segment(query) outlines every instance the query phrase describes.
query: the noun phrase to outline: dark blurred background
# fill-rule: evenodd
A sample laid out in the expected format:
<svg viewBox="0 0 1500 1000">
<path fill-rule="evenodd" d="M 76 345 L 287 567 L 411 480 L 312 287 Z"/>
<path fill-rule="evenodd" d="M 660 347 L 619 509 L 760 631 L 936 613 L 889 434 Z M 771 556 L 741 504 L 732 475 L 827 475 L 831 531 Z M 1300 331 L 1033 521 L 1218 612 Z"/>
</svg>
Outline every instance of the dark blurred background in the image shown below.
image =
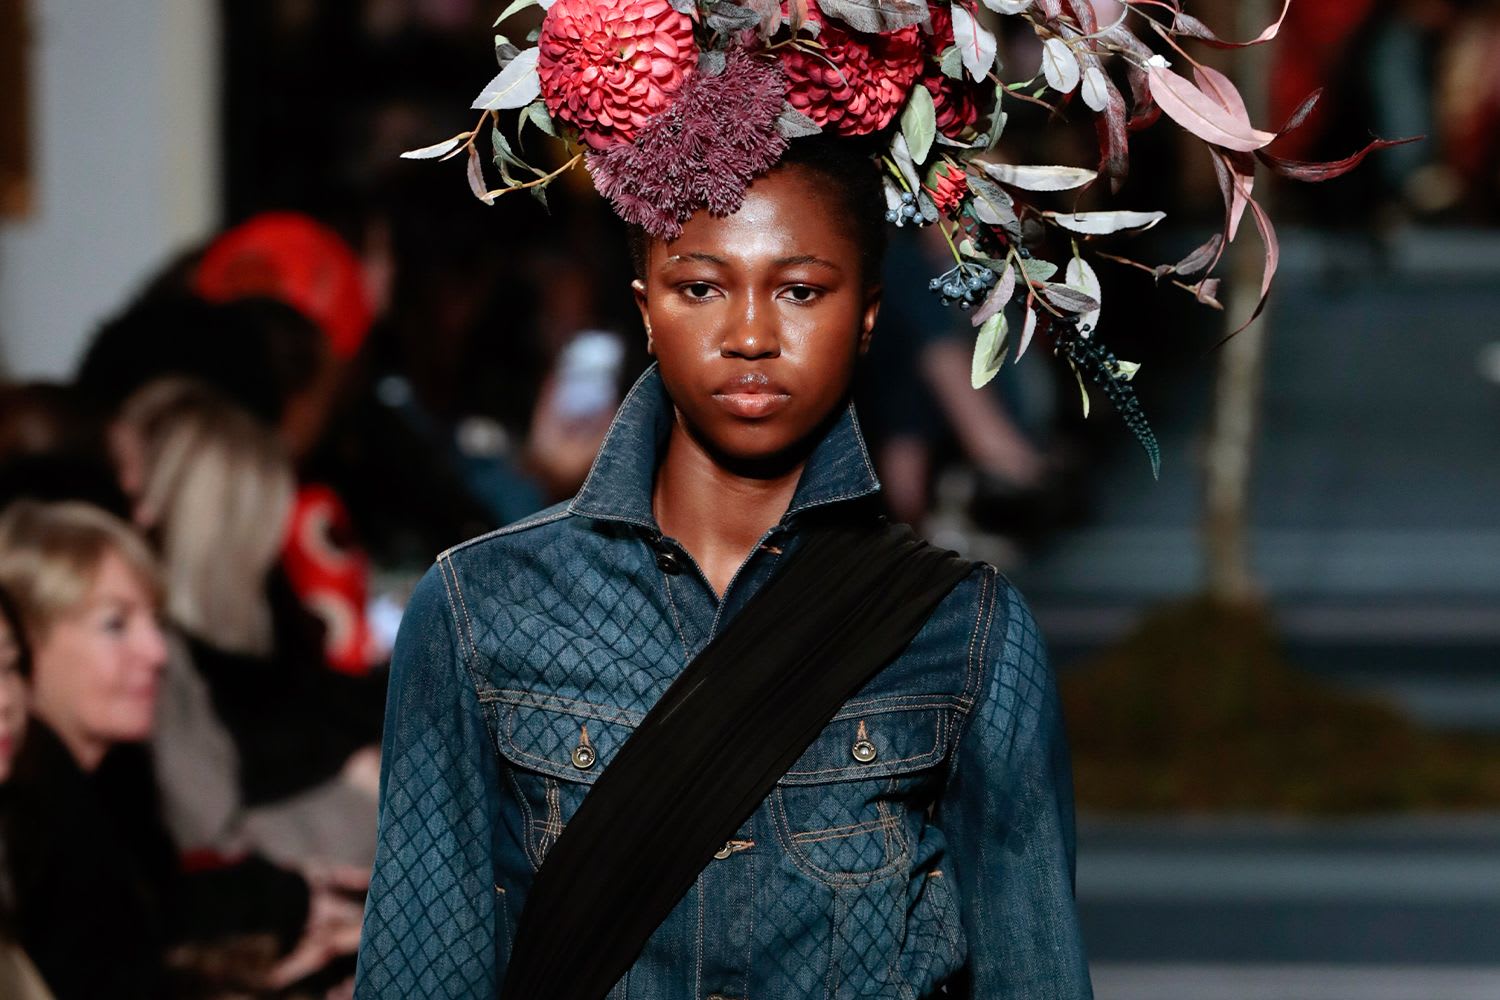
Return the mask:
<svg viewBox="0 0 1500 1000">
<path fill-rule="evenodd" d="M 1252 449 L 1223 457 L 1220 340 L 1250 309 L 1232 286 L 1227 317 L 1134 270 L 1100 265 L 1106 309 L 1100 337 L 1143 368 L 1134 383 L 1163 448 L 1161 480 L 1103 399 L 1085 421 L 1071 375 L 1038 348 L 980 394 L 967 387 L 971 329 L 909 276 L 942 270 L 941 251 L 903 233 L 893 246 L 885 314 L 860 387 L 860 407 L 892 510 L 943 543 L 998 563 L 1030 599 L 1064 682 L 1080 778 L 1080 899 L 1101 999 L 1500 998 L 1500 305 L 1500 4 L 1490 0 L 1299 0 L 1270 53 L 1224 62 L 1274 127 L 1314 88 L 1327 88 L 1319 111 L 1276 150 L 1295 159 L 1338 159 L 1379 136 L 1426 135 L 1322 186 L 1258 180 L 1281 237 L 1281 273 L 1258 335 L 1266 353 L 1254 385 Z M 323 615 L 329 666 L 376 679 L 408 589 L 441 548 L 572 495 L 622 390 L 645 365 L 621 226 L 580 172 L 551 187 L 548 208 L 520 193 L 484 207 L 467 192 L 460 163 L 407 162 L 397 155 L 473 126 L 468 104 L 494 70 L 490 26 L 500 6 L 479 0 L 146 0 L 133 4 L 0 0 L 0 500 L 40 494 L 110 501 L 84 470 L 123 403 L 163 373 L 191 374 L 249 411 L 283 441 L 298 482 L 288 539 L 282 574 L 307 607 L 331 574 L 339 611 Z M 1168 210 L 1167 224 L 1111 250 L 1151 264 L 1178 259 L 1222 220 L 1218 189 L 1203 149 L 1169 122 L 1135 136 L 1123 207 Z M 1052 128 L 1018 105 L 1000 153 L 1014 162 L 1092 163 L 1092 129 Z M 1232 539 L 1241 587 L 1226 600 L 1205 489 L 1227 462 L 1250 462 Z M 1227 35 L 1245 37 L 1246 4 L 1205 0 L 1190 9 Z M 1005 39 L 1008 78 L 1026 78 L 1039 58 L 1028 31 Z M 255 269 L 318 254 L 327 267 L 278 285 Z M 326 546 L 357 555 L 358 571 L 318 562 Z M 290 319 L 259 299 L 268 294 L 298 307 Z M 556 156 L 533 130 L 532 157 Z M 235 226 L 245 243 L 211 248 Z M 1101 24 L 1120 9 L 1100 0 Z"/>
</svg>

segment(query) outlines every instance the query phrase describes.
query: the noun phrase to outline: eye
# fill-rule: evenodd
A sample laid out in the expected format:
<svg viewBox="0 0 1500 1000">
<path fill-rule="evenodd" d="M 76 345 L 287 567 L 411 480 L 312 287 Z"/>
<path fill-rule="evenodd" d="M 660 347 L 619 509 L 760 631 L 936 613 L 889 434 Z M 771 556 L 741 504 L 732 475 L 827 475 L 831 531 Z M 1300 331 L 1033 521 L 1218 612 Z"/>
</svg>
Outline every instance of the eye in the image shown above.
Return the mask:
<svg viewBox="0 0 1500 1000">
<path fill-rule="evenodd" d="M 124 634 L 127 629 L 128 622 L 126 617 L 122 614 L 111 614 L 104 619 L 101 624 L 104 631 L 113 635 L 119 635 Z"/>
<path fill-rule="evenodd" d="M 793 302 L 801 304 L 807 304 L 816 300 L 821 294 L 821 289 L 808 285 L 798 284 L 787 287 L 783 294 Z"/>
<path fill-rule="evenodd" d="M 716 291 L 713 285 L 706 282 L 689 282 L 678 286 L 681 293 L 690 300 L 701 301 L 712 297 Z"/>
</svg>

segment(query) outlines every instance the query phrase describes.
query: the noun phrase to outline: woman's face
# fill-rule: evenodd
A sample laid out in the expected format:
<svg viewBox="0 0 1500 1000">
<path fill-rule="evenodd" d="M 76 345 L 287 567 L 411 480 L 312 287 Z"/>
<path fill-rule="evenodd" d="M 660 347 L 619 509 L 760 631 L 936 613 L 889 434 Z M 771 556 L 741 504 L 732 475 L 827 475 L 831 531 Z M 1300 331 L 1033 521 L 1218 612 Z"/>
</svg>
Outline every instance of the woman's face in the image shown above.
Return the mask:
<svg viewBox="0 0 1500 1000">
<path fill-rule="evenodd" d="M 53 625 L 35 646 L 33 676 L 33 710 L 57 732 L 84 770 L 91 770 L 114 743 L 142 741 L 148 738 L 153 728 L 158 680 L 167 655 L 151 592 L 118 554 L 111 552 L 102 559 L 92 588 L 78 609 Z"/>
<path fill-rule="evenodd" d="M 828 182 L 815 173 L 796 166 L 777 169 L 757 179 L 748 189 L 741 209 L 722 219 L 701 211 L 688 220 L 677 240 L 651 240 L 643 279 L 635 284 L 637 301 L 666 387 L 689 431 L 717 458 L 735 463 L 764 463 L 797 452 L 846 396 L 857 356 L 866 350 L 879 306 L 879 287 L 866 283 L 853 224 L 838 214 L 839 199 L 827 195 Z"/>
<path fill-rule="evenodd" d="M 26 729 L 26 687 L 20 671 L 21 648 L 4 617 L 0 617 L 0 785 L 8 781 Z"/>
</svg>

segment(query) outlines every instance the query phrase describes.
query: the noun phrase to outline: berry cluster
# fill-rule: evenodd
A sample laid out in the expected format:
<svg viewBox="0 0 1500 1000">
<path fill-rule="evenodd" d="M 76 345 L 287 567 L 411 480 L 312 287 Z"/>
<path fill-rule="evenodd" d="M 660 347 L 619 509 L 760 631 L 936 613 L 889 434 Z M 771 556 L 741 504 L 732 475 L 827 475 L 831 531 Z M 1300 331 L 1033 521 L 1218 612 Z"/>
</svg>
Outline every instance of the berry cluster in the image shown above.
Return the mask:
<svg viewBox="0 0 1500 1000">
<path fill-rule="evenodd" d="M 900 227 L 909 221 L 918 226 L 926 225 L 928 220 L 923 214 L 914 195 L 910 192 L 902 192 L 900 196 L 900 207 L 888 209 L 885 215 L 886 221 Z"/>
<path fill-rule="evenodd" d="M 1091 330 L 1080 330 L 1075 321 L 1055 320 L 1051 323 L 1056 336 L 1056 352 L 1062 354 L 1077 370 L 1099 386 L 1147 454 L 1152 464 L 1153 474 L 1159 478 L 1160 452 L 1158 442 L 1143 412 L 1131 382 L 1120 373 L 1117 357 L 1096 339 L 1089 336 Z"/>
<path fill-rule="evenodd" d="M 961 263 L 943 274 L 929 281 L 929 290 L 940 295 L 942 304 L 946 306 L 956 301 L 962 309 L 966 310 L 980 303 L 990 288 L 997 282 L 998 278 L 994 271 L 982 265 L 967 263 Z"/>
</svg>

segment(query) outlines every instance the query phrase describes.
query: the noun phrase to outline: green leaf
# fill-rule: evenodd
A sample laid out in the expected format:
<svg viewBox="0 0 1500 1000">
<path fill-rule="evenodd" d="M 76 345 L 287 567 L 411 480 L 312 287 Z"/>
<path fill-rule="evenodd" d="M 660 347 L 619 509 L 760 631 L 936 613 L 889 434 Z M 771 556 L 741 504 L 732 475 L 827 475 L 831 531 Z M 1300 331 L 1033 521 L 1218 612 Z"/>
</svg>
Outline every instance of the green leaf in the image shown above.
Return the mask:
<svg viewBox="0 0 1500 1000">
<path fill-rule="evenodd" d="M 900 127 L 913 161 L 919 165 L 927 159 L 936 133 L 934 100 L 925 86 L 917 84 L 913 89 L 900 118 Z"/>
<path fill-rule="evenodd" d="M 550 208 L 547 197 L 547 184 L 540 184 L 527 189 L 532 196 L 541 203 L 544 209 L 550 212 Z"/>
<path fill-rule="evenodd" d="M 836 18 L 858 31 L 869 33 L 891 32 L 910 25 L 927 24 L 930 19 L 928 4 L 922 0 L 816 0 L 817 5 L 823 14 Z"/>
<path fill-rule="evenodd" d="M 1028 281 L 1033 282 L 1045 282 L 1052 278 L 1058 271 L 1057 265 L 1039 258 L 1028 258 L 1021 260 L 1022 269 Z"/>
<path fill-rule="evenodd" d="M 939 62 L 940 70 L 946 77 L 956 80 L 963 80 L 965 72 L 961 53 L 956 45 L 949 45 L 941 54 Z"/>
<path fill-rule="evenodd" d="M 1069 360 L 1069 364 L 1074 374 L 1078 384 L 1082 398 L 1082 414 L 1085 419 L 1089 416 L 1090 410 L 1090 398 L 1085 384 L 1082 375 L 1073 363 Z"/>
<path fill-rule="evenodd" d="M 524 111 L 525 120 L 529 122 L 546 134 L 555 138 L 559 135 L 556 126 L 549 114 L 543 101 L 539 100 L 528 105 Z"/>
<path fill-rule="evenodd" d="M 540 95 L 540 80 L 537 68 L 539 50 L 533 47 L 521 51 L 484 89 L 472 104 L 472 108 L 478 110 L 499 110 L 525 107 Z"/>
<path fill-rule="evenodd" d="M 971 369 L 971 384 L 975 390 L 981 389 L 993 379 L 1003 364 L 1008 327 L 1004 312 L 997 312 L 984 323 L 977 335 Z"/>
</svg>

